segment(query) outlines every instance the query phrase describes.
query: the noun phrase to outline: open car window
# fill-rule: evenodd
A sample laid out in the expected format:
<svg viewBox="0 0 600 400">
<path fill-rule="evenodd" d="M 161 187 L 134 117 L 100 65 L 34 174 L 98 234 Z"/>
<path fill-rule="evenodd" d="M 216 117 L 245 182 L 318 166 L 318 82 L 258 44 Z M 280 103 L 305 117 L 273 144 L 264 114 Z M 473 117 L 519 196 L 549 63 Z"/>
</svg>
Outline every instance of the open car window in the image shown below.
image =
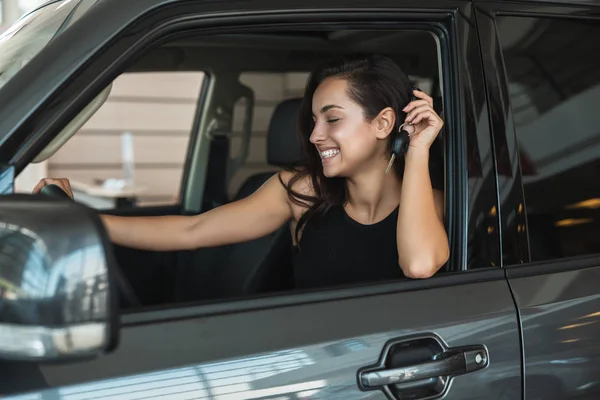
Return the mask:
<svg viewBox="0 0 600 400">
<path fill-rule="evenodd" d="M 139 55 L 112 80 L 113 88 L 106 102 L 83 126 L 75 125 L 77 133 L 47 159 L 48 175 L 70 178 L 78 202 L 86 195 L 87 204 L 115 215 L 141 216 L 185 215 L 204 212 L 249 196 L 277 171 L 298 164 L 302 156 L 297 137 L 298 107 L 309 72 L 329 58 L 337 58 L 343 54 L 368 53 L 385 54 L 400 66 L 414 84 L 432 96 L 435 110 L 444 116 L 444 105 L 441 48 L 434 32 L 426 29 L 370 30 L 328 28 L 318 31 L 303 28 L 295 30 L 256 29 L 243 34 L 213 35 L 185 34 Z M 115 255 L 143 308 L 237 298 L 266 293 L 294 292 L 292 235 L 287 224 L 271 234 L 250 242 L 215 248 L 201 248 L 186 254 L 142 252 L 120 246 L 115 247 Z M 442 177 L 439 181 L 444 185 L 446 142 L 452 135 L 441 134 L 431 152 Z M 182 98 L 182 89 L 166 78 L 169 71 L 179 74 L 205 74 L 196 87 L 186 82 L 183 86 L 191 92 Z M 143 191 L 119 191 L 117 199 L 105 189 L 105 182 L 127 184 L 130 170 Z M 123 149 L 135 147 L 133 162 L 122 156 Z M 180 172 L 167 177 L 166 171 Z M 122 79 L 136 76 L 144 79 Z M 106 69 L 98 65 L 98 73 Z M 71 123 L 78 115 L 70 115 Z M 67 89 L 60 96 L 69 96 Z"/>
</svg>

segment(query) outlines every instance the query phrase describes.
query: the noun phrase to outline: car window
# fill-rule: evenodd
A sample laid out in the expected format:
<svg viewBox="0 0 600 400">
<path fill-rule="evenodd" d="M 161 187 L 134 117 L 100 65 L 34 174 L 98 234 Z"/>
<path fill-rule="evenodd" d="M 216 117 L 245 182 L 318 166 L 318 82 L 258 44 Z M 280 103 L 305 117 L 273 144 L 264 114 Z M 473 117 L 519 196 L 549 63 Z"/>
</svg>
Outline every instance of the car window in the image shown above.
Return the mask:
<svg viewBox="0 0 600 400">
<path fill-rule="evenodd" d="M 241 35 L 187 36 L 182 40 L 167 42 L 136 58 L 135 64 L 113 81 L 110 93 L 100 108 L 63 147 L 48 159 L 46 176 L 68 178 L 76 192 L 75 199 L 98 209 L 135 205 L 173 204 L 177 202 L 185 152 L 191 135 L 194 139 L 188 152 L 190 169 L 183 176 L 186 199 L 182 199 L 182 213 L 197 213 L 186 206 L 197 198 L 201 212 L 248 196 L 258 189 L 275 171 L 297 163 L 297 112 L 285 107 L 280 114 L 275 111 L 288 101 L 297 101 L 303 94 L 307 74 L 329 57 L 331 48 L 346 47 L 337 55 L 367 52 L 388 55 L 405 70 L 413 83 L 433 97 L 434 107 L 446 119 L 451 109 L 444 111 L 442 91 L 442 59 L 439 41 L 430 31 L 297 31 L 284 33 L 266 30 Z M 295 250 L 289 225 L 285 224 L 273 233 L 249 242 L 179 253 L 143 252 L 117 246 L 115 256 L 127 279 L 145 307 L 229 299 L 269 293 L 286 293 L 294 290 L 292 262 Z M 432 179 L 437 189 L 445 190 L 445 141 L 452 137 L 448 124 L 431 151 Z M 130 176 L 143 190 L 138 194 L 121 196 L 122 203 L 117 202 L 97 189 L 120 190 L 120 179 Z M 269 152 L 269 136 L 276 115 L 280 115 L 273 132 L 274 144 Z M 394 278 L 386 278 L 387 282 L 400 280 L 400 271 L 394 270 Z M 163 63 L 165 55 L 174 55 L 172 63 Z M 202 92 L 202 101 L 198 110 L 196 104 Z M 290 46 L 274 45 L 285 40 Z M 405 54 L 408 48 L 412 49 L 411 58 Z M 312 49 L 314 42 L 320 43 L 318 48 Z M 300 109 L 297 102 L 292 109 Z"/>
<path fill-rule="evenodd" d="M 598 108 L 600 101 L 600 54 L 597 50 L 600 39 L 600 26 L 597 21 L 545 18 L 501 16 L 497 18 L 498 28 L 509 85 L 509 91 L 519 152 L 532 261 L 537 261 L 600 253 L 600 138 L 598 130 L 600 119 Z"/>
<path fill-rule="evenodd" d="M 82 16 L 98 0 L 62 0 L 60 1 L 50 1 L 45 5 L 25 15 L 0 36 L 0 89 L 7 82 L 67 26 L 71 24 Z"/>
<path fill-rule="evenodd" d="M 68 142 L 46 161 L 42 167 L 32 164 L 34 168 L 45 169 L 45 175 L 69 177 L 77 200 L 94 208 L 103 210 L 135 206 L 149 206 L 179 204 L 179 194 L 186 155 L 199 95 L 204 76 L 202 72 L 164 72 L 126 72 L 113 81 L 111 91 L 105 102 Z M 25 190 L 30 189 L 23 183 L 16 183 Z"/>
</svg>

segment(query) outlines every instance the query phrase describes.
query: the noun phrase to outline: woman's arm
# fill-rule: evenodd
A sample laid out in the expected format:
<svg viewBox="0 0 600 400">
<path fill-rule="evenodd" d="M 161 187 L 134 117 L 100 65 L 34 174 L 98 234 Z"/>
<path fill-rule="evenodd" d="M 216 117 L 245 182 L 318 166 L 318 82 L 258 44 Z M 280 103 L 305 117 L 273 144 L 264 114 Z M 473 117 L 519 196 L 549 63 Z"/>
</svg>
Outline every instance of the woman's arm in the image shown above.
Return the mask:
<svg viewBox="0 0 600 400">
<path fill-rule="evenodd" d="M 444 211 L 444 196 L 442 192 L 432 189 L 431 181 L 429 173 L 429 153 L 427 149 L 420 150 L 410 149 L 405 158 L 405 169 L 401 192 L 400 206 L 397 229 L 397 242 L 399 258 L 399 264 L 406 276 L 412 278 L 428 278 L 434 275 L 447 261 L 449 257 L 449 244 L 443 221 Z"/>
<path fill-rule="evenodd" d="M 146 250 L 163 251 L 188 250 L 204 247 L 218 246 L 251 240 L 264 236 L 274 231 L 291 219 L 292 214 L 286 191 L 275 174 L 264 185 L 251 195 L 241 200 L 224 205 L 202 214 L 191 216 L 127 217 L 105 215 L 101 216 L 112 242 L 128 247 Z M 65 179 L 44 179 L 33 191 L 38 192 L 44 185 L 53 183 L 58 185 L 73 196 L 68 183 Z"/>
<path fill-rule="evenodd" d="M 433 189 L 429 169 L 429 149 L 443 126 L 443 122 L 433 109 L 433 103 L 432 98 L 419 90 L 413 92 L 417 99 L 411 102 L 403 111 L 407 112 L 405 122 L 411 123 L 414 130 L 411 136 L 409 148 L 405 156 L 405 167 L 401 191 L 400 206 L 397 229 L 397 243 L 400 266 L 407 277 L 416 278 L 427 278 L 433 276 L 447 261 L 449 257 L 449 246 L 447 234 L 444 225 L 444 197 L 442 192 Z"/>
</svg>

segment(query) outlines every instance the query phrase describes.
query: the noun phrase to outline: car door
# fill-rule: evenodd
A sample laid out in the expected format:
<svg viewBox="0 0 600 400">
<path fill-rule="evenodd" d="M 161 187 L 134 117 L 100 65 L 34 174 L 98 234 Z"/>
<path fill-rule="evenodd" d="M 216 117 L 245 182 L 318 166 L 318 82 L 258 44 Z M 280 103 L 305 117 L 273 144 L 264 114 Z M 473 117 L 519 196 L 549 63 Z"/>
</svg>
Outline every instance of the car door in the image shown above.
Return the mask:
<svg viewBox="0 0 600 400">
<path fill-rule="evenodd" d="M 521 398 L 521 357 L 519 325 L 513 299 L 501 266 L 495 165 L 478 38 L 472 5 L 462 1 L 437 1 L 403 2 L 382 0 L 347 3 L 332 0 L 275 5 L 271 1 L 192 2 L 156 0 L 128 1 L 126 9 L 116 0 L 105 0 L 90 14 L 50 44 L 35 61 L 47 63 L 49 72 L 62 67 L 60 92 L 45 82 L 48 77 L 34 64 L 25 67 L 19 76 L 23 95 L 39 96 L 21 103 L 39 100 L 43 106 L 34 113 L 20 109 L 24 122 L 0 108 L 0 123 L 11 136 L 0 146 L 0 161 L 14 165 L 19 172 L 75 109 L 113 76 L 117 67 L 136 55 L 148 38 L 158 38 L 192 29 L 220 28 L 219 33 L 241 32 L 256 24 L 266 29 L 292 23 L 315 30 L 343 25 L 345 29 L 415 29 L 429 30 L 439 43 L 440 76 L 444 90 L 447 224 L 451 245 L 451 258 L 447 270 L 428 280 L 412 280 L 334 288 L 316 291 L 281 293 L 258 297 L 134 310 L 122 315 L 118 348 L 104 357 L 59 365 L 2 362 L 0 366 L 12 377 L 1 382 L 0 393 L 10 400 L 41 398 L 80 399 L 203 398 L 228 399 L 382 399 L 386 398 L 511 399 Z M 104 21 L 85 44 L 79 41 L 62 57 L 52 56 L 52 50 L 86 33 L 86 23 Z"/>
<path fill-rule="evenodd" d="M 485 73 L 490 89 L 490 101 L 498 106 L 492 122 L 498 152 L 505 156 L 499 160 L 511 174 L 506 174 L 499 179 L 503 233 L 503 253 L 508 277 L 521 316 L 524 353 L 525 395 L 527 399 L 596 399 L 600 394 L 599 377 L 600 357 L 597 342 L 600 332 L 598 321 L 600 302 L 599 276 L 600 228 L 598 216 L 600 149 L 598 138 L 598 103 L 600 99 L 600 58 L 597 51 L 600 38 L 600 8 L 590 5 L 506 5 L 499 2 L 479 3 L 478 19 L 483 42 L 488 43 L 488 51 L 484 51 Z"/>
</svg>

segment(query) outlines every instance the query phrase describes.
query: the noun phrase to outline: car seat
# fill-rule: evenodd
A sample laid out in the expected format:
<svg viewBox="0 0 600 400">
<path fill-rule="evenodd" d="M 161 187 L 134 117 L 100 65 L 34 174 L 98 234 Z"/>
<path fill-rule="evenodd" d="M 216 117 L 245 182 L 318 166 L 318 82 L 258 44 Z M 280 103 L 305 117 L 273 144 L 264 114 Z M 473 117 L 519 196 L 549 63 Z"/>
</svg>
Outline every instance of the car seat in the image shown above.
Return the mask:
<svg viewBox="0 0 600 400">
<path fill-rule="evenodd" d="M 192 264 L 179 267 L 176 292 L 176 302 L 229 297 L 238 297 L 267 291 L 291 289 L 292 281 L 291 254 L 292 244 L 289 226 L 286 224 L 269 235 L 247 242 L 212 248 L 205 248 L 194 251 Z M 295 98 L 283 101 L 275 109 L 268 128 L 267 137 L 267 162 L 274 167 L 273 171 L 252 175 L 243 182 L 233 200 L 238 200 L 250 195 L 268 180 L 278 169 L 296 164 L 302 160 L 302 150 L 296 134 L 301 99 Z"/>
</svg>

